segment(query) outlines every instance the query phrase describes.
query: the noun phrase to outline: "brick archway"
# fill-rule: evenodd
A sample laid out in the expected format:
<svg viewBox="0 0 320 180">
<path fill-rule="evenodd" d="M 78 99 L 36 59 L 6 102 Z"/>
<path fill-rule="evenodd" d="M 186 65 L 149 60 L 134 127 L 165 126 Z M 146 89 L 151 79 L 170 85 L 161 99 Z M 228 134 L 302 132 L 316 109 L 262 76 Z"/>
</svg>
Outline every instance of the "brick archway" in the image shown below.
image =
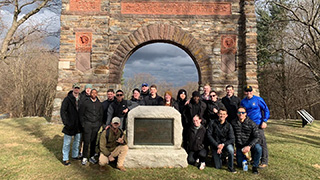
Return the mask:
<svg viewBox="0 0 320 180">
<path fill-rule="evenodd" d="M 188 32 L 183 30 L 179 27 L 166 24 L 154 24 L 139 28 L 130 35 L 124 39 L 116 49 L 113 55 L 110 60 L 109 69 L 109 83 L 116 84 L 121 84 L 121 79 L 122 71 L 126 62 L 132 53 L 141 47 L 147 44 L 158 42 L 163 42 L 172 44 L 177 46 L 184 50 L 193 60 L 198 71 L 199 81 L 199 85 L 205 82 L 211 82 L 211 74 L 212 72 L 211 63 L 208 56 L 205 52 L 201 44 Z"/>
</svg>

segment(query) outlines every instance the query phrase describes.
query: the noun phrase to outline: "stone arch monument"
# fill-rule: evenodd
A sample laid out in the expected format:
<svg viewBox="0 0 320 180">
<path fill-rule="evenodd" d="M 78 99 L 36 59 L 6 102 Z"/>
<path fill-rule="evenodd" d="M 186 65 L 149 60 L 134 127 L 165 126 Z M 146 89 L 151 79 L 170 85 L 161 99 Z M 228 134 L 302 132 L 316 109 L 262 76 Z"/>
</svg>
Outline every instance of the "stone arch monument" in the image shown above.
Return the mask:
<svg viewBox="0 0 320 180">
<path fill-rule="evenodd" d="M 83 86 L 88 83 L 93 83 L 93 87 L 99 90 L 99 96 L 101 100 L 105 100 L 107 89 L 112 88 L 117 89 L 121 87 L 120 80 L 125 63 L 132 53 L 141 47 L 150 43 L 161 42 L 169 43 L 178 46 L 190 55 L 194 62 L 199 74 L 199 88 L 208 83 L 218 92 L 223 93 L 225 85 L 232 84 L 235 88 L 237 93 L 241 96 L 243 86 L 250 85 L 258 90 L 256 55 L 256 23 L 253 0 L 171 0 L 165 1 L 153 0 L 64 0 L 62 2 L 59 71 L 58 83 L 52 118 L 52 121 L 60 121 L 59 110 L 63 99 L 71 88 L 73 83 L 80 82 Z"/>
</svg>

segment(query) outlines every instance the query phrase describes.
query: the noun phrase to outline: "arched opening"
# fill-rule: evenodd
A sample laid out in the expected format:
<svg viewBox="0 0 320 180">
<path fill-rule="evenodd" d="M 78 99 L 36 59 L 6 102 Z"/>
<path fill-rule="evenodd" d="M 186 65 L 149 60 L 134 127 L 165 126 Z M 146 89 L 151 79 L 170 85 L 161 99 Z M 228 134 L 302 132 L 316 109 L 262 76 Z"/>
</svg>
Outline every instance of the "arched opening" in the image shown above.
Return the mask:
<svg viewBox="0 0 320 180">
<path fill-rule="evenodd" d="M 187 53 L 182 49 L 175 45 L 167 43 L 159 42 L 151 43 L 141 47 L 135 50 L 128 59 L 125 65 L 122 77 L 126 80 L 133 77 L 138 74 L 149 74 L 155 78 L 155 82 L 166 82 L 171 85 L 175 87 L 180 87 L 185 85 L 189 82 L 199 82 L 199 73 L 197 68 L 194 62 L 188 53 Z"/>
</svg>

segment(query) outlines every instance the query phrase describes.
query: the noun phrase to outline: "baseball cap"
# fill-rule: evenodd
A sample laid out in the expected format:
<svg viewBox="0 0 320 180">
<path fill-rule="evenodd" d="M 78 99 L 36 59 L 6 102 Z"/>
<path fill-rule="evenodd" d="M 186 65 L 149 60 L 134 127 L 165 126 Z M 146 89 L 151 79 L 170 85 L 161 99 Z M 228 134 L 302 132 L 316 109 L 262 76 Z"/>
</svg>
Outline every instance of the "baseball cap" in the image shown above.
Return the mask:
<svg viewBox="0 0 320 180">
<path fill-rule="evenodd" d="M 244 89 L 245 92 L 251 92 L 253 90 L 252 87 L 253 86 L 246 86 Z"/>
<path fill-rule="evenodd" d="M 113 117 L 111 124 L 112 123 L 119 123 L 120 125 L 120 121 L 121 122 L 119 117 Z"/>
<path fill-rule="evenodd" d="M 81 87 L 79 83 L 74 83 L 73 86 L 73 88 L 79 88 L 80 90 Z"/>
<path fill-rule="evenodd" d="M 92 89 L 92 85 L 90 84 L 86 84 L 85 87 L 85 89 L 89 88 Z"/>
<path fill-rule="evenodd" d="M 145 86 L 149 86 L 148 85 L 147 83 L 142 83 L 141 87 Z"/>
</svg>

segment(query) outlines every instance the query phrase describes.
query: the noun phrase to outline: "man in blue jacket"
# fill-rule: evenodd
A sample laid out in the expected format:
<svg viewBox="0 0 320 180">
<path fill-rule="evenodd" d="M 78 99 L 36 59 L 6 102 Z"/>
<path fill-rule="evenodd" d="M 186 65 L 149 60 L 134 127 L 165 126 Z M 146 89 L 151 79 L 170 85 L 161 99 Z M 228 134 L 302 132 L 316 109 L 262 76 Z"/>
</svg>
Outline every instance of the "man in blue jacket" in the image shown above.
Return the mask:
<svg viewBox="0 0 320 180">
<path fill-rule="evenodd" d="M 244 89 L 246 97 L 241 101 L 241 106 L 245 107 L 247 111 L 247 114 L 251 120 L 255 122 L 258 125 L 259 129 L 260 136 L 260 140 L 259 142 L 262 148 L 262 152 L 261 163 L 258 167 L 263 168 L 267 167 L 268 163 L 268 152 L 266 140 L 264 133 L 264 130 L 267 126 L 267 121 L 270 117 L 270 113 L 268 108 L 263 98 L 253 95 L 253 90 L 251 86 L 246 86 Z"/>
</svg>

